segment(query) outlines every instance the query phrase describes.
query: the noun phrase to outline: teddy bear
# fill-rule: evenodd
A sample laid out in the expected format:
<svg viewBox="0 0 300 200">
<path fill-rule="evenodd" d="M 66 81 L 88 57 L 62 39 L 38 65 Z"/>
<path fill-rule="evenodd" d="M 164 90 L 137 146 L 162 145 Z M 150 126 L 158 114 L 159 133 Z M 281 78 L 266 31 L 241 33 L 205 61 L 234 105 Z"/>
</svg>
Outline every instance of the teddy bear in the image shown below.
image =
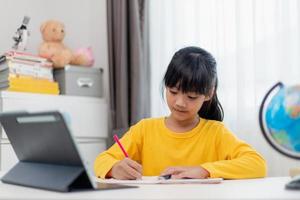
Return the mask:
<svg viewBox="0 0 300 200">
<path fill-rule="evenodd" d="M 91 48 L 81 48 L 75 51 L 74 52 L 63 43 L 63 40 L 65 36 L 65 27 L 63 23 L 59 21 L 55 20 L 48 20 L 41 25 L 40 30 L 42 35 L 43 41 L 39 48 L 39 56 L 46 58 L 52 62 L 54 68 L 62 68 L 68 64 L 84 66 L 92 66 L 94 62 L 94 58 L 93 57 Z"/>
</svg>

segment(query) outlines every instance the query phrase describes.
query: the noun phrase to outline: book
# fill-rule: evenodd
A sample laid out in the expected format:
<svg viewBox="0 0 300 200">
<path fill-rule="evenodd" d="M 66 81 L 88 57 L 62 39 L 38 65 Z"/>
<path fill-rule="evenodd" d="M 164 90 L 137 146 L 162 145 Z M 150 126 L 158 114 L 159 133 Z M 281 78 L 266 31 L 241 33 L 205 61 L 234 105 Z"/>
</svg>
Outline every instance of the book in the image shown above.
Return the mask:
<svg viewBox="0 0 300 200">
<path fill-rule="evenodd" d="M 35 65 L 28 64 L 14 60 L 9 60 L 8 63 L 10 74 L 20 75 L 29 76 L 36 78 L 46 79 L 52 81 L 54 80 L 53 75 L 53 69 L 50 67 L 45 67 L 38 65 L 33 64 Z"/>
<path fill-rule="evenodd" d="M 5 69 L 7 70 L 0 71 L 0 82 L 4 81 L 8 81 L 9 73 L 9 69 Z"/>
<path fill-rule="evenodd" d="M 6 62 L 2 62 L 0 65 L 0 73 L 3 71 L 7 70 L 9 68 Z"/>
<path fill-rule="evenodd" d="M 36 62 L 28 60 L 26 60 L 15 58 L 8 58 L 7 61 L 11 61 L 25 64 L 35 66 L 39 66 L 51 68 L 53 67 L 53 64 L 49 62 Z"/>
<path fill-rule="evenodd" d="M 8 51 L 10 52 L 6 52 L 6 55 L 7 59 L 13 59 L 26 61 L 30 62 L 34 62 L 46 65 L 51 65 L 52 67 L 52 63 L 47 60 L 46 58 L 40 57 L 40 56 L 25 52 L 15 51 Z"/>
<path fill-rule="evenodd" d="M 10 83 L 10 85 L 21 86 L 28 86 L 44 88 L 58 88 L 58 83 L 56 82 L 43 79 L 38 79 L 30 77 L 22 76 L 18 76 L 14 77 L 13 75 L 10 75 L 8 79 Z"/>
<path fill-rule="evenodd" d="M 0 90 L 4 90 L 8 88 L 9 86 L 9 82 L 7 81 L 1 81 L 0 84 Z"/>
<path fill-rule="evenodd" d="M 33 88 L 35 89 L 29 89 L 17 88 L 9 87 L 7 90 L 7 91 L 18 92 L 36 93 L 41 94 L 46 94 L 59 95 L 59 90 L 53 90 L 37 89 Z M 6 89 L 5 87 L 4 89 Z"/>
<path fill-rule="evenodd" d="M 112 179 L 103 179 L 95 177 L 96 182 L 102 183 L 106 183 L 125 184 L 217 184 L 221 183 L 223 179 L 221 178 L 217 178 L 197 179 L 164 179 L 158 176 L 143 176 L 142 179 L 136 180 L 121 180 L 110 178 Z"/>
<path fill-rule="evenodd" d="M 39 93 L 48 94 L 54 94 L 58 95 L 59 93 L 59 87 L 57 82 L 50 81 L 45 79 L 36 79 L 31 77 L 21 76 L 16 76 L 16 77 L 10 74 L 9 79 L 8 77 L 9 82 L 9 86 L 8 91 L 25 92 Z"/>
</svg>

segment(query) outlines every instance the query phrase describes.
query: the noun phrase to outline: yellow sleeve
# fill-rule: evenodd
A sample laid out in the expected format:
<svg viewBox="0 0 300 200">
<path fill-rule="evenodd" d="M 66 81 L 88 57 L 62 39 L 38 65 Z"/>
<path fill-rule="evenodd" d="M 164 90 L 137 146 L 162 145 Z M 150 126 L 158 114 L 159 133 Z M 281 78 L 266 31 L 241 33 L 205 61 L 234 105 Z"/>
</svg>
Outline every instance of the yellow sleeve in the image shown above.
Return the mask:
<svg viewBox="0 0 300 200">
<path fill-rule="evenodd" d="M 219 177 L 226 179 L 235 179 L 252 178 L 256 178 L 265 177 L 267 172 L 267 166 L 265 161 L 262 156 L 251 147 L 251 146 L 235 137 L 231 132 L 222 126 L 220 134 L 218 134 L 216 141 L 217 142 L 216 146 L 218 154 L 219 161 L 212 162 L 201 165 L 205 169 L 210 172 L 210 177 L 214 178 Z"/>
<path fill-rule="evenodd" d="M 125 158 L 125 157 L 122 151 L 116 142 L 114 145 L 113 145 L 107 150 L 103 152 L 97 156 L 94 165 L 94 171 L 96 176 L 101 178 L 105 178 L 106 175 L 113 166 L 115 164 L 121 160 Z M 130 130 L 124 134 L 124 135 L 120 140 L 121 143 L 131 159 L 136 161 L 140 163 L 140 154 L 142 146 L 142 143 L 143 139 L 141 130 L 142 128 L 142 121 L 140 121 L 140 122 L 130 128 Z"/>
</svg>

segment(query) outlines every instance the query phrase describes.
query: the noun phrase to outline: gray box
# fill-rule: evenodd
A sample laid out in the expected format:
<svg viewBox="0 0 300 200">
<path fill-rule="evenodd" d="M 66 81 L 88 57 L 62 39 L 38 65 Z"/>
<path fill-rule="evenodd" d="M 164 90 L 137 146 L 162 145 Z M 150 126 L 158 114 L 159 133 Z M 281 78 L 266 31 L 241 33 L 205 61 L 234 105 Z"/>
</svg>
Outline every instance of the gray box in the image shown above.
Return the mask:
<svg viewBox="0 0 300 200">
<path fill-rule="evenodd" d="M 59 83 L 60 90 L 60 94 L 72 95 L 79 96 L 85 96 L 102 97 L 103 93 L 103 80 L 102 82 L 103 69 L 101 68 L 92 68 L 76 66 L 69 65 L 62 69 L 55 69 L 54 72 L 54 76 L 55 80 Z"/>
</svg>

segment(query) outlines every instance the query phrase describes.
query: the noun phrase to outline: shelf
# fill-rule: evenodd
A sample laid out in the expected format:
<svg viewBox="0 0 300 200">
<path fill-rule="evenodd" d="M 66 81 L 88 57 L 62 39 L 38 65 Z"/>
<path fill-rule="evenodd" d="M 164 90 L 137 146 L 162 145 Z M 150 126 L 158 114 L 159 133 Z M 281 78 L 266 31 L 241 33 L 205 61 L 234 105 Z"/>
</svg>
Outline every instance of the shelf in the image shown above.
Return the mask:
<svg viewBox="0 0 300 200">
<path fill-rule="evenodd" d="M 59 95 L 41 94 L 35 93 L 31 93 L 17 92 L 1 91 L 0 94 L 0 98 L 7 98 L 22 99 L 26 100 L 27 99 L 33 99 L 38 100 L 36 99 L 44 100 L 46 99 L 50 101 L 54 100 L 57 101 L 82 101 L 92 103 L 106 103 L 106 102 L 105 98 L 94 97 L 82 96 L 61 95 Z"/>
<path fill-rule="evenodd" d="M 74 135 L 76 137 L 104 138 L 108 137 L 108 106 L 104 98 L 89 97 L 58 95 L 37 94 L 33 93 L 26 93 L 12 92 L 2 91 L 0 94 L 0 104 L 1 112 L 7 112 L 26 111 L 31 112 L 54 111 L 60 111 L 64 116 L 68 124 L 71 131 Z M 6 138 L 6 134 L 2 134 L 2 138 Z"/>
</svg>

